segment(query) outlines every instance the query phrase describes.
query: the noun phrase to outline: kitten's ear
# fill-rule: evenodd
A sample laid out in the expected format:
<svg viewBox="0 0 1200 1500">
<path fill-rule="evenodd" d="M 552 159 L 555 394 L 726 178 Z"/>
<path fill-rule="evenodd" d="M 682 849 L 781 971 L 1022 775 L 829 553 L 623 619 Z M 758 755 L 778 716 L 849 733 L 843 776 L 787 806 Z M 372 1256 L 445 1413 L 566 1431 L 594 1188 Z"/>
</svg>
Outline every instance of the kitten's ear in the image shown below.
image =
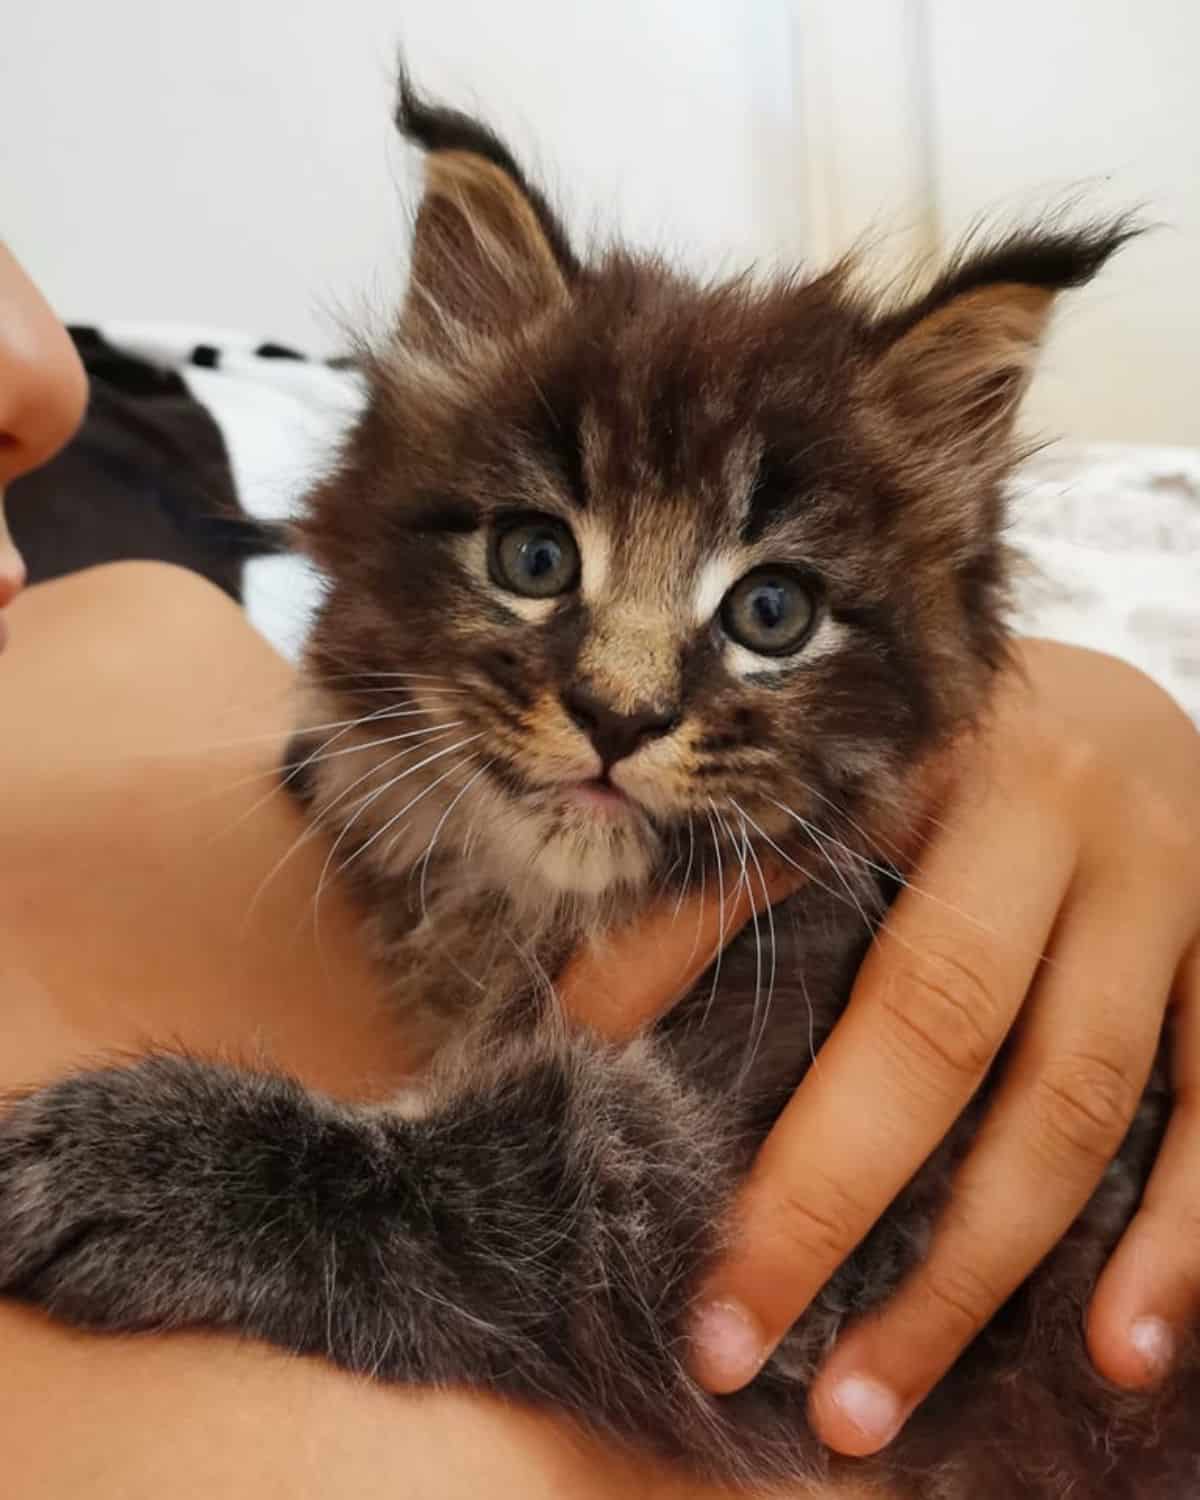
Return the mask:
<svg viewBox="0 0 1200 1500">
<path fill-rule="evenodd" d="M 403 337 L 432 353 L 449 349 L 465 334 L 497 335 L 565 298 L 578 266 L 565 233 L 542 194 L 531 185 L 505 145 L 486 126 L 464 114 L 429 103 L 417 94 L 403 68 L 400 73 L 396 119 L 400 133 L 427 153 L 425 190 L 416 221 L 409 284 L 401 322 Z"/>
<path fill-rule="evenodd" d="M 931 462 L 974 467 L 981 464 L 1006 466 L 1016 410 L 1031 378 L 1057 294 L 1088 282 L 1120 247 L 1141 230 L 1128 218 L 1071 231 L 1056 227 L 1015 233 L 989 246 L 967 248 L 956 257 L 925 294 L 909 305 L 880 319 L 875 328 L 882 347 L 865 378 L 868 396 L 886 404 L 903 437 Z"/>
</svg>

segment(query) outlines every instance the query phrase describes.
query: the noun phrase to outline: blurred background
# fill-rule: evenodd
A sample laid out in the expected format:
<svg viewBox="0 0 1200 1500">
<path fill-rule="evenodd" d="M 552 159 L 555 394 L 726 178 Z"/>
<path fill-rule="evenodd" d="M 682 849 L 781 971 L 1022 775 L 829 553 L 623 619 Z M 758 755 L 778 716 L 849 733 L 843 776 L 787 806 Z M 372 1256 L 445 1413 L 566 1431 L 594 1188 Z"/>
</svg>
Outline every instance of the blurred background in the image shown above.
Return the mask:
<svg viewBox="0 0 1200 1500">
<path fill-rule="evenodd" d="M 337 346 L 337 313 L 387 307 L 401 282 L 412 167 L 390 137 L 391 62 L 400 39 L 422 84 L 490 117 L 532 158 L 580 233 L 618 231 L 710 270 L 756 261 L 824 261 L 868 234 L 883 268 L 949 244 L 980 214 L 1017 217 L 1074 194 L 1090 209 L 1141 204 L 1161 226 L 1065 312 L 1032 405 L 1036 426 L 1078 438 L 1199 444 L 1200 302 L 1195 290 L 1200 231 L 1200 4 L 1187 0 L 745 0 L 296 0 L 114 1 L 40 0 L 6 8 L 0 86 L 4 234 L 67 319 L 183 322 L 232 328 L 325 352 Z"/>
</svg>

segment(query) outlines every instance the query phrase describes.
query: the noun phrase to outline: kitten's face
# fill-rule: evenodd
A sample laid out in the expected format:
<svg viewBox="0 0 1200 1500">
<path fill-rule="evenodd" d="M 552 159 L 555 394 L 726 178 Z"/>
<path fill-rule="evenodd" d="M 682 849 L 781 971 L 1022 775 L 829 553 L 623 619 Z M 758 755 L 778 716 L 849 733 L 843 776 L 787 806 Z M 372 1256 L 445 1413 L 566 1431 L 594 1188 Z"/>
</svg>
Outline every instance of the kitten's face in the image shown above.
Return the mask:
<svg viewBox="0 0 1200 1500">
<path fill-rule="evenodd" d="M 489 136 L 476 157 L 463 150 L 461 119 L 446 156 L 434 156 L 414 250 L 413 287 L 398 337 L 369 360 L 371 402 L 331 479 L 314 494 L 306 532 L 332 584 L 310 646 L 311 724 L 376 715 L 314 759 L 319 808 L 380 866 L 406 869 L 427 849 L 461 853 L 490 878 L 583 898 L 638 893 L 654 878 L 713 879 L 732 861 L 827 852 L 803 824 L 839 839 L 897 797 L 922 751 L 974 710 L 1002 647 L 998 484 L 1010 460 L 1009 424 L 1050 299 L 1043 286 L 988 276 L 973 262 L 914 309 L 882 319 L 837 274 L 802 285 L 696 287 L 654 264 L 616 255 L 583 270 L 564 247 L 560 230 Z M 994 254 L 1050 275 L 1023 241 Z M 439 116 L 413 130 L 435 149 Z"/>
<path fill-rule="evenodd" d="M 364 829 L 398 813 L 435 775 L 446 778 L 386 835 L 401 865 L 418 855 L 453 795 L 475 778 L 439 834 L 438 849 L 452 850 L 472 832 L 472 859 L 534 876 L 555 891 L 588 895 L 641 884 L 698 845 L 713 875 L 715 841 L 725 857 L 748 834 L 757 853 L 795 845 L 796 815 L 829 827 L 823 796 L 845 804 L 865 780 L 879 786 L 910 761 L 938 718 L 925 678 L 936 650 L 962 669 L 965 622 L 952 557 L 916 526 L 855 425 L 853 349 L 840 325 L 828 323 L 823 288 L 790 311 L 734 293 L 702 294 L 658 275 L 628 271 L 619 297 L 602 281 L 512 345 L 480 351 L 468 378 L 438 381 L 436 408 L 403 383 L 422 380 L 400 355 L 376 393 L 369 452 L 356 486 L 379 497 L 359 506 L 355 545 L 333 569 L 334 586 L 315 638 L 315 660 L 356 675 L 320 713 L 332 723 L 391 702 L 388 673 L 436 674 L 395 678 L 395 703 L 429 714 L 381 723 L 370 738 L 413 731 L 413 740 L 379 746 L 393 773 L 411 772 L 365 813 Z M 359 755 L 344 755 L 338 774 L 366 769 Z M 454 726 L 439 736 L 414 733 L 428 723 Z"/>
</svg>

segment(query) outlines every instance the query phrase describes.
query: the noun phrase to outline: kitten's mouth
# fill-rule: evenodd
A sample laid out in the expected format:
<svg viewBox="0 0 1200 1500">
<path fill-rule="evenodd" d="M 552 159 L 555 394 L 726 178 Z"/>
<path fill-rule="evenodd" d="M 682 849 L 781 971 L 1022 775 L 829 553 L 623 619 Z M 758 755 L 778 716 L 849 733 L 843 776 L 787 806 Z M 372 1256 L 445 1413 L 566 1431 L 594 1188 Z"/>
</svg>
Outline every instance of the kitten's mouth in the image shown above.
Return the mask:
<svg viewBox="0 0 1200 1500">
<path fill-rule="evenodd" d="M 562 799 L 565 804 L 603 817 L 618 817 L 629 813 L 633 808 L 632 799 L 605 776 L 589 778 L 563 787 Z"/>
</svg>

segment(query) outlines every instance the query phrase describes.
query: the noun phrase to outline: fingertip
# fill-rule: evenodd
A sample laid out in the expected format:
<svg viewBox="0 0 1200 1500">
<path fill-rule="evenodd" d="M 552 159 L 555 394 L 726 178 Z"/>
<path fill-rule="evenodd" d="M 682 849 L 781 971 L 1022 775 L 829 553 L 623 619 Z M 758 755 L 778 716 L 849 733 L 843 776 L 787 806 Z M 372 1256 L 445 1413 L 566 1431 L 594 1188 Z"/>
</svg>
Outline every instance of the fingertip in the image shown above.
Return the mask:
<svg viewBox="0 0 1200 1500">
<path fill-rule="evenodd" d="M 1115 1385 L 1132 1390 L 1152 1388 L 1167 1377 L 1174 1363 L 1178 1347 L 1177 1335 L 1168 1320 L 1154 1314 L 1146 1313 L 1124 1318 L 1117 1323 L 1094 1310 L 1088 1319 L 1087 1340 L 1090 1357 L 1099 1373 Z"/>
<path fill-rule="evenodd" d="M 834 1451 L 846 1457 L 867 1457 L 878 1453 L 892 1441 L 901 1429 L 907 1416 L 905 1405 L 896 1392 L 883 1382 L 868 1374 L 853 1371 L 838 1375 L 822 1375 L 811 1390 L 809 1400 L 809 1420 L 818 1438 Z"/>
<path fill-rule="evenodd" d="M 1187 1298 L 1179 1298 L 1177 1286 L 1162 1271 L 1152 1237 L 1137 1234 L 1136 1223 L 1102 1274 L 1087 1311 L 1085 1330 L 1088 1353 L 1097 1371 L 1116 1386 L 1132 1390 L 1145 1389 L 1160 1383 L 1169 1373 L 1178 1352 L 1180 1313 L 1186 1325 Z"/>
<path fill-rule="evenodd" d="M 1157 1384 L 1167 1377 L 1174 1363 L 1177 1350 L 1177 1339 L 1174 1331 L 1164 1319 L 1154 1316 L 1143 1316 L 1133 1321 L 1128 1332 L 1128 1342 L 1143 1370 L 1147 1383 Z"/>
<path fill-rule="evenodd" d="M 758 1321 L 740 1301 L 731 1297 L 717 1297 L 701 1301 L 694 1310 L 690 1335 L 690 1366 L 695 1379 L 710 1393 L 718 1395 L 731 1394 L 747 1385 L 759 1372 L 771 1353 L 771 1344 Z"/>
</svg>

